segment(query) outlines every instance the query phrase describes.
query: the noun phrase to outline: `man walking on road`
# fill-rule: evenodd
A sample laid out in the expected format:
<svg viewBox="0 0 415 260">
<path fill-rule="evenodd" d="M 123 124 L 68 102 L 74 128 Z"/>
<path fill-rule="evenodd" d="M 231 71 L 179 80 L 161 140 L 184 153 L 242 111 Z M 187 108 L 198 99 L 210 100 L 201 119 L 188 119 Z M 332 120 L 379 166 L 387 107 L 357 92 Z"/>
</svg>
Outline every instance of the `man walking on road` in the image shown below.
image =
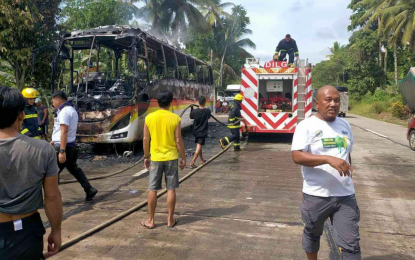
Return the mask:
<svg viewBox="0 0 415 260">
<path fill-rule="evenodd" d="M 51 143 L 55 148 L 58 154 L 58 165 L 61 172 L 66 167 L 69 172 L 74 176 L 84 189 L 86 196 L 86 201 L 91 201 L 97 193 L 99 191 L 92 187 L 82 169 L 78 167 L 77 163 L 78 155 L 78 150 L 75 141 L 78 122 L 78 115 L 76 111 L 68 101 L 67 103 L 67 97 L 65 92 L 61 91 L 56 91 L 52 96 L 52 104 L 57 111 L 54 120 L 54 124 Z"/>
<path fill-rule="evenodd" d="M 347 121 L 338 117 L 340 105 L 340 96 L 337 90 L 331 86 L 325 86 L 318 90 L 316 104 L 318 110 L 317 114 L 301 122 L 296 129 L 292 145 L 292 155 L 295 163 L 302 165 L 303 183 L 303 202 L 300 208 L 304 225 L 302 246 L 309 260 L 316 260 L 320 245 L 320 236 L 322 235 L 325 221 L 330 218 L 333 228 L 335 241 L 338 246 L 344 260 L 361 260 L 359 228 L 360 213 L 357 203 L 352 179 L 351 154 L 353 147 L 353 137 L 350 125 Z"/>
<path fill-rule="evenodd" d="M 2 117 L 0 123 L 0 244 L 0 260 L 38 260 L 42 258 L 43 247 L 43 237 L 45 230 L 38 209 L 44 206 L 47 217 L 51 225 L 51 232 L 48 238 L 48 257 L 58 253 L 61 243 L 62 200 L 58 185 L 58 170 L 55 151 L 47 142 L 19 134 L 25 114 L 26 101 L 18 91 L 4 86 L 0 86 L 0 113 Z M 42 186 L 44 194 L 43 201 Z"/>
<path fill-rule="evenodd" d="M 207 107 L 205 109 L 206 99 L 203 95 L 199 99 L 199 108 L 193 109 L 190 114 L 190 119 L 194 119 L 193 128 L 193 133 L 195 137 L 196 149 L 194 156 L 190 164 L 190 169 L 194 169 L 198 167 L 194 164 L 199 156 L 203 164 L 206 162 L 203 157 L 202 148 L 205 144 L 205 140 L 207 136 L 208 132 L 208 122 L 211 116 L 211 112 Z"/>
<path fill-rule="evenodd" d="M 149 218 L 145 221 L 141 222 L 141 225 L 150 229 L 155 228 L 154 220 L 157 203 L 157 191 L 162 189 L 162 178 L 164 173 L 167 192 L 168 220 L 167 221 L 167 228 L 174 228 L 178 220 L 174 218 L 174 214 L 176 202 L 176 194 L 175 189 L 179 188 L 179 181 L 178 168 L 183 169 L 186 165 L 186 156 L 181 131 L 181 118 L 175 114 L 169 111 L 173 98 L 173 92 L 169 90 L 159 92 L 157 99 L 160 109 L 148 115 L 145 119 L 143 144 L 144 152 L 144 163 L 146 168 L 150 171 L 149 182 L 148 204 Z M 180 167 L 178 161 L 179 152 L 181 157 Z M 150 157 L 150 150 L 151 152 L 151 160 Z"/>
</svg>

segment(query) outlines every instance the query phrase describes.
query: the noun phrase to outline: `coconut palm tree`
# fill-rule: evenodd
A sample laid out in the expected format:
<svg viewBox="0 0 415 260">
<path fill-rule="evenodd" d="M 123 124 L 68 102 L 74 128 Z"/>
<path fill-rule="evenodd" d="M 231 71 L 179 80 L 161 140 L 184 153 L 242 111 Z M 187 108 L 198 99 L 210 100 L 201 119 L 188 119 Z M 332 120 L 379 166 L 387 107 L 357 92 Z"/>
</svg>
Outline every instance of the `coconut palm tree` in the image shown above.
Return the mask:
<svg viewBox="0 0 415 260">
<path fill-rule="evenodd" d="M 342 45 L 337 41 L 336 40 L 333 44 L 333 45 L 334 46 L 329 48 L 330 52 L 331 53 L 326 56 L 330 58 L 334 56 L 338 53 L 346 48 L 344 45 Z"/>
<path fill-rule="evenodd" d="M 234 7 L 235 5 L 236 4 L 230 2 L 222 3 L 221 4 L 221 0 L 211 0 L 210 2 L 202 4 L 200 7 L 201 12 L 204 16 L 209 25 L 213 27 L 220 26 L 222 26 L 221 18 L 224 17 L 229 18 L 230 14 L 225 11 L 224 10 L 229 7 Z"/>
<path fill-rule="evenodd" d="M 161 34 L 160 27 L 160 23 L 162 12 L 161 6 L 163 2 L 162 0 L 139 0 L 137 1 L 131 1 L 133 2 L 137 2 L 141 1 L 145 3 L 144 7 L 139 8 L 137 16 L 141 18 L 151 25 L 151 29 L 150 31 L 154 34 Z"/>
<path fill-rule="evenodd" d="M 403 46 L 408 46 L 413 50 L 415 50 L 415 13 L 415 0 L 388 0 L 388 6 L 381 9 L 380 14 L 383 20 L 385 34 L 389 36 L 389 44 L 394 44 L 394 54 L 395 76 L 395 83 L 398 84 L 397 57 L 397 42 L 400 41 L 402 42 Z"/>
<path fill-rule="evenodd" d="M 188 35 L 188 28 L 196 29 L 200 31 L 204 31 L 208 30 L 208 24 L 205 18 L 197 7 L 204 5 L 213 5 L 210 0 L 138 0 L 132 2 L 137 2 L 141 1 L 146 4 L 139 10 L 138 16 L 149 22 L 151 25 L 151 32 L 159 37 L 169 38 L 173 45 L 180 48 L 180 43 L 186 42 Z"/>
<path fill-rule="evenodd" d="M 382 65 L 382 38 L 384 38 L 384 34 L 382 25 L 383 25 L 382 21 L 382 17 L 381 13 L 383 9 L 390 6 L 391 2 L 390 0 L 362 0 L 357 3 L 357 5 L 364 6 L 368 8 L 364 15 L 360 18 L 359 22 L 363 24 L 366 23 L 365 29 L 374 24 L 377 23 L 378 27 L 379 46 L 378 57 L 378 64 L 380 68 Z M 385 46 L 385 61 L 386 63 L 387 51 L 387 46 Z M 385 64 L 385 68 L 388 66 Z M 385 74 L 386 76 L 386 69 Z"/>
<path fill-rule="evenodd" d="M 246 55 L 248 57 L 253 57 L 250 53 L 243 48 L 248 47 L 255 49 L 256 47 L 255 43 L 250 39 L 244 37 L 253 33 L 251 30 L 246 28 L 249 23 L 249 18 L 246 17 L 246 11 L 241 5 L 235 6 L 232 10 L 232 15 L 229 19 L 224 19 L 223 26 L 222 30 L 218 30 L 215 34 L 215 39 L 217 43 L 219 53 L 218 57 L 221 57 L 220 61 L 219 82 L 218 81 L 219 86 L 222 86 L 224 68 L 225 60 L 226 56 L 232 53 L 238 53 L 242 55 Z"/>
</svg>

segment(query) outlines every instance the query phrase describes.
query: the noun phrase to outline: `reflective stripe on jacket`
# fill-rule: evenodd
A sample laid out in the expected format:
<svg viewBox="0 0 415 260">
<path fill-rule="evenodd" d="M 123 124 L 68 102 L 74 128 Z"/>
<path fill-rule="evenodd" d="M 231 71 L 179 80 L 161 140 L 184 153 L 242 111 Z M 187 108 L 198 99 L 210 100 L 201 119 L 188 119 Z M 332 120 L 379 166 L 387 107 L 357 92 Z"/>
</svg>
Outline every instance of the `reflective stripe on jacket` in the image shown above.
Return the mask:
<svg viewBox="0 0 415 260">
<path fill-rule="evenodd" d="M 276 49 L 276 53 L 283 52 L 288 52 L 293 50 L 295 55 L 298 55 L 299 53 L 297 45 L 295 40 L 291 38 L 289 42 L 285 41 L 285 39 L 282 39 L 279 43 Z"/>
<path fill-rule="evenodd" d="M 35 106 L 26 106 L 25 111 L 24 109 L 25 115 L 22 125 L 22 128 L 20 133 L 37 139 L 39 138 L 39 133 L 41 130 L 38 124 L 37 114 L 37 110 Z"/>
<path fill-rule="evenodd" d="M 231 111 L 229 115 L 228 124 L 233 124 L 239 120 L 241 119 L 241 104 L 235 101 L 232 107 Z M 229 129 L 237 129 L 241 128 L 241 124 L 239 123 L 235 124 L 237 125 L 232 126 L 228 126 Z"/>
</svg>

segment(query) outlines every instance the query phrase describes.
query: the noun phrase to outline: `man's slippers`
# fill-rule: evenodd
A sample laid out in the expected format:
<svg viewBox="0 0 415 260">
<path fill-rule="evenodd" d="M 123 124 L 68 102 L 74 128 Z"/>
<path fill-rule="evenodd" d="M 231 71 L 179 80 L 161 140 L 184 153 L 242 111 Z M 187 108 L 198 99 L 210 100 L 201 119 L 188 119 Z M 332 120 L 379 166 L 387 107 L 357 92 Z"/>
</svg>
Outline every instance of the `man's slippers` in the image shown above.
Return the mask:
<svg viewBox="0 0 415 260">
<path fill-rule="evenodd" d="M 172 229 L 175 227 L 178 222 L 178 221 L 176 218 L 175 221 L 173 225 L 171 226 L 167 226 L 167 228 Z"/>
<path fill-rule="evenodd" d="M 140 223 L 142 224 L 141 225 L 149 229 L 153 229 L 156 227 L 154 226 L 150 226 L 146 225 L 146 222 L 144 221 Z"/>
</svg>

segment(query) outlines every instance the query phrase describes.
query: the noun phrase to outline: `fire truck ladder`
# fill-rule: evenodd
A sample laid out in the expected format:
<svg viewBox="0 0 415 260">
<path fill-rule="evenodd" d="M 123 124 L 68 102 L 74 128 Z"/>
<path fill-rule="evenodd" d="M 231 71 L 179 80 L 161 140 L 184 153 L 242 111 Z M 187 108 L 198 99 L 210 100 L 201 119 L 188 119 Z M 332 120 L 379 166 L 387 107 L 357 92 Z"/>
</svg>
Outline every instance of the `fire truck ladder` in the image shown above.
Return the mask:
<svg viewBox="0 0 415 260">
<path fill-rule="evenodd" d="M 298 105 L 297 114 L 298 123 L 305 119 L 306 96 L 306 86 L 307 80 L 306 69 L 306 62 L 304 59 L 300 59 L 297 64 L 298 66 L 298 88 L 297 90 L 298 94 L 297 101 Z"/>
</svg>

